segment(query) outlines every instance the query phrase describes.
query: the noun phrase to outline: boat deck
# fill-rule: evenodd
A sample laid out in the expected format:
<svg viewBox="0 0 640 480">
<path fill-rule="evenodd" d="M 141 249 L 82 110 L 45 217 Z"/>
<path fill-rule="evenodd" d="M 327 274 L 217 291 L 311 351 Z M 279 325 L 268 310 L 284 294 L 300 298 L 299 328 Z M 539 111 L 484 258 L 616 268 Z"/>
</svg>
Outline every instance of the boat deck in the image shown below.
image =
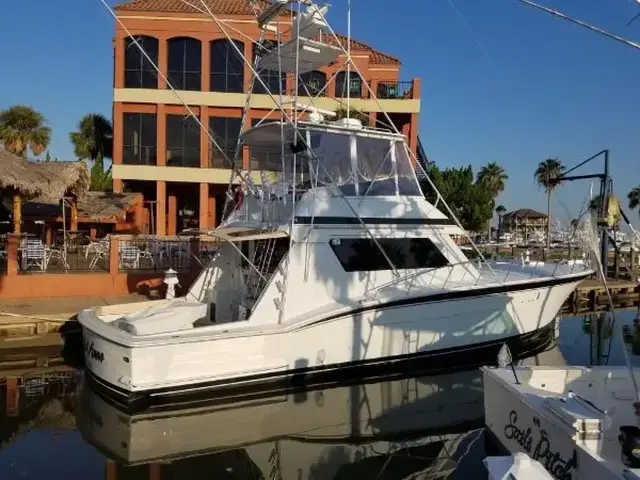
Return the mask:
<svg viewBox="0 0 640 480">
<path fill-rule="evenodd" d="M 618 472 L 622 479 L 622 471 L 627 471 L 625 478 L 640 478 L 640 468 L 631 468 L 623 463 L 621 443 L 619 437 L 621 427 L 628 426 L 638 427 L 639 419 L 634 410 L 633 404 L 637 399 L 630 376 L 629 370 L 625 367 L 515 367 L 518 383 L 511 368 L 486 369 L 485 375 L 497 376 L 519 400 L 533 411 L 533 415 L 547 420 L 578 446 L 586 451 L 609 471 Z M 640 384 L 640 369 L 634 369 L 635 380 Z M 522 409 L 518 412 L 523 419 L 528 416 Z M 550 441 L 558 442 L 557 437 L 552 439 L 550 433 Z"/>
</svg>

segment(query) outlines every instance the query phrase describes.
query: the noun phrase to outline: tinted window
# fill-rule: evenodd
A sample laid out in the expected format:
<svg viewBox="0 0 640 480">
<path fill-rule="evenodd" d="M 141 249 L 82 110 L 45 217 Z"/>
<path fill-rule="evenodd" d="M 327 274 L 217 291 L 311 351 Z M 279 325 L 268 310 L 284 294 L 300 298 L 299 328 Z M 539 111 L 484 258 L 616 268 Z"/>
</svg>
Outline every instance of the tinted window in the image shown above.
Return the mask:
<svg viewBox="0 0 640 480">
<path fill-rule="evenodd" d="M 241 93 L 244 91 L 244 62 L 242 58 L 229 40 L 225 39 L 221 39 L 212 41 L 210 47 L 210 91 Z M 244 45 L 241 41 L 233 40 L 240 52 L 244 52 Z"/>
<path fill-rule="evenodd" d="M 362 93 L 362 82 L 360 76 L 354 72 L 350 72 L 349 78 L 351 80 L 347 83 L 347 76 L 346 72 L 340 72 L 336 75 L 335 96 L 339 98 L 347 96 L 347 87 L 349 90 L 349 96 L 355 98 L 360 98 Z"/>
<path fill-rule="evenodd" d="M 123 113 L 123 164 L 150 165 L 155 165 L 156 161 L 157 129 L 156 114 L 136 113 Z"/>
<path fill-rule="evenodd" d="M 323 72 L 317 71 L 312 71 L 301 74 L 298 83 L 298 95 L 305 96 L 315 96 L 319 95 L 324 96 L 327 90 L 323 90 L 326 84 L 326 76 Z"/>
<path fill-rule="evenodd" d="M 257 72 L 267 88 L 266 90 L 259 81 L 255 78 L 253 92 L 260 94 L 266 94 L 267 90 L 273 94 L 279 94 L 282 88 L 282 93 L 286 92 L 286 75 L 283 71 L 281 75 L 277 70 L 261 69 L 258 63 Z M 267 53 L 254 44 L 253 45 L 252 59 L 255 66 L 255 59 L 259 51 L 263 56 Z"/>
<path fill-rule="evenodd" d="M 397 270 L 411 269 L 438 268 L 449 265 L 448 261 L 429 238 L 397 238 L 376 239 Z M 385 258 L 380 249 L 371 238 L 362 238 L 358 239 L 331 239 L 330 245 L 346 272 L 365 271 L 391 270 L 389 263 Z"/>
<path fill-rule="evenodd" d="M 224 151 L 229 161 L 233 160 L 241 126 L 241 118 L 215 117 L 211 117 L 209 121 L 209 132 L 216 142 Z M 216 168 L 228 168 L 231 166 L 226 164 L 224 158 L 219 149 L 210 144 L 210 157 L 209 166 Z M 239 157 L 241 162 L 241 150 L 239 150 Z"/>
<path fill-rule="evenodd" d="M 190 116 L 174 115 L 167 115 L 166 120 L 166 147 L 167 151 L 166 162 L 167 166 L 200 167 L 200 127 L 194 118 Z"/>
<path fill-rule="evenodd" d="M 157 72 L 153 65 L 158 63 L 158 40 L 153 37 L 145 36 L 141 36 L 129 37 L 125 39 L 125 47 L 124 84 L 125 88 L 157 88 Z M 133 37 L 152 60 L 153 64 L 148 60 L 134 41 Z"/>
<path fill-rule="evenodd" d="M 199 40 L 185 37 L 173 38 L 168 41 L 168 80 L 175 89 L 180 90 L 201 90 L 201 44 Z"/>
</svg>

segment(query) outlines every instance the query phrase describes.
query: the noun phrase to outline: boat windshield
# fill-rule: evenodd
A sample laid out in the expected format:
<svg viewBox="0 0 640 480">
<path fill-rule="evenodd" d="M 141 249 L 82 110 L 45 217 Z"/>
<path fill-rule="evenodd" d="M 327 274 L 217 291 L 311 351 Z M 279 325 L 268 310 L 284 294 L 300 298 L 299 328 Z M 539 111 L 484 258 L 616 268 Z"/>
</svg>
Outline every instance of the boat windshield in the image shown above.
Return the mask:
<svg viewBox="0 0 640 480">
<path fill-rule="evenodd" d="M 296 134 L 292 126 L 274 122 L 258 126 L 246 132 L 243 139 L 250 149 L 253 168 L 277 173 L 280 179 L 288 182 L 293 179 L 293 152 L 297 152 L 296 176 L 301 187 L 337 185 L 346 196 L 422 196 L 412 165 L 407 146 L 402 136 L 373 130 L 345 128 L 311 124 L 303 124 L 297 128 L 300 133 Z"/>
</svg>

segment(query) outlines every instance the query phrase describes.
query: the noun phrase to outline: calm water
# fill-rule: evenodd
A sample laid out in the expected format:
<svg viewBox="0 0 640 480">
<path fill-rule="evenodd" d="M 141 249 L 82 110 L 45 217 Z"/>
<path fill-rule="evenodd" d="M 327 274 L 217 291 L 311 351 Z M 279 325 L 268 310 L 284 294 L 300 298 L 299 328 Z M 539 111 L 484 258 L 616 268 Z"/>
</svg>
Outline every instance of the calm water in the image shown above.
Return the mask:
<svg viewBox="0 0 640 480">
<path fill-rule="evenodd" d="M 114 408 L 83 386 L 82 372 L 57 373 L 22 381 L 18 388 L 18 397 L 7 398 L 7 383 L 0 379 L 0 480 L 27 479 L 281 479 L 285 480 L 330 479 L 476 479 L 487 478 L 481 463 L 485 451 L 481 374 L 474 370 L 434 376 L 383 379 L 366 384 L 322 388 L 301 393 L 284 395 L 236 404 L 127 415 Z M 586 322 L 584 317 L 562 319 L 557 347 L 525 362 L 531 364 L 592 364 L 604 361 L 611 341 L 609 364 L 621 366 L 624 362 L 618 332 L 611 336 L 611 325 L 606 322 L 601 325 L 601 342 L 595 341 L 596 321 Z M 626 311 L 617 313 L 619 322 L 630 326 L 637 312 Z M 640 357 L 634 356 L 634 363 L 640 365 Z"/>
</svg>

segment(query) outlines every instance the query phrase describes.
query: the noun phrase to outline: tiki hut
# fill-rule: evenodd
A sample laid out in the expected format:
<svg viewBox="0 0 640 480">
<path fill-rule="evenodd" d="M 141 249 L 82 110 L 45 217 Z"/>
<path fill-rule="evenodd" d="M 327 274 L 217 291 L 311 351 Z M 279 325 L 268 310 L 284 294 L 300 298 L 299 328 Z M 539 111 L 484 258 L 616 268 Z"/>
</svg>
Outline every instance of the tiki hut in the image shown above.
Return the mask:
<svg viewBox="0 0 640 480">
<path fill-rule="evenodd" d="M 139 193 L 121 193 L 89 191 L 77 200 L 77 222 L 89 227 L 92 238 L 96 236 L 97 229 L 101 228 L 107 232 L 136 233 L 142 233 L 144 220 L 143 215 L 143 196 Z M 44 221 L 47 226 L 45 231 L 49 232 L 52 225 L 63 221 L 62 207 L 60 203 L 36 196 L 33 200 L 24 203 L 22 211 L 24 220 L 39 221 Z"/>
<path fill-rule="evenodd" d="M 87 166 L 83 161 L 69 162 L 45 162 L 41 163 L 30 161 L 5 150 L 0 150 L 0 194 L 4 197 L 9 197 L 13 199 L 12 214 L 14 226 L 13 233 L 20 233 L 22 217 L 22 202 L 25 197 L 30 198 L 37 197 L 57 202 L 61 201 L 66 195 L 75 199 L 83 197 L 90 183 L 90 176 Z M 76 201 L 71 201 L 71 223 L 77 216 Z"/>
</svg>

